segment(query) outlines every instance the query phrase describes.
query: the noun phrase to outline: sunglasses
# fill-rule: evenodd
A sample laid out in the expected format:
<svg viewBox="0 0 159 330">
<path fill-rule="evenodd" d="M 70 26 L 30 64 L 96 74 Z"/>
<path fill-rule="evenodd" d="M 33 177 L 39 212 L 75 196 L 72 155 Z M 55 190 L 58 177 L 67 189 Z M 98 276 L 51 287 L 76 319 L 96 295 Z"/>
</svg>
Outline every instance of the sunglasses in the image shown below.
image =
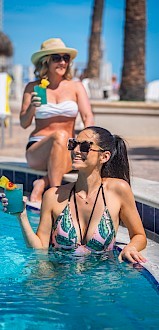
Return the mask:
<svg viewBox="0 0 159 330">
<path fill-rule="evenodd" d="M 105 151 L 104 149 L 98 146 L 99 150 L 92 149 L 91 147 L 92 145 L 96 145 L 97 146 L 94 142 L 90 141 L 88 141 L 78 142 L 75 138 L 74 140 L 73 138 L 68 140 L 68 144 L 67 146 L 68 150 L 74 150 L 79 144 L 80 152 L 84 152 L 88 153 L 91 149 L 93 151 L 100 152 Z"/>
<path fill-rule="evenodd" d="M 51 57 L 52 61 L 56 63 L 61 62 L 63 60 L 66 62 L 64 63 L 69 63 L 70 59 L 70 55 L 68 54 L 61 55 L 59 54 L 52 54 Z"/>
</svg>

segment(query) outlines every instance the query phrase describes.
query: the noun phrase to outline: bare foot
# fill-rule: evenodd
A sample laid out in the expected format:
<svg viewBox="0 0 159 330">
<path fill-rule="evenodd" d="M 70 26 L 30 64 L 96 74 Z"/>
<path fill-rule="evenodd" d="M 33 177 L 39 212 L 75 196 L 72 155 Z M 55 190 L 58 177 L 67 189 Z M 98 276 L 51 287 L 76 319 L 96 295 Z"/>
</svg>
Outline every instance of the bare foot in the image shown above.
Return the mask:
<svg viewBox="0 0 159 330">
<path fill-rule="evenodd" d="M 30 197 L 30 201 L 33 202 L 41 202 L 42 200 L 42 195 L 44 191 L 45 187 L 45 181 L 42 177 L 42 179 L 38 179 L 33 182 L 33 189 Z"/>
</svg>

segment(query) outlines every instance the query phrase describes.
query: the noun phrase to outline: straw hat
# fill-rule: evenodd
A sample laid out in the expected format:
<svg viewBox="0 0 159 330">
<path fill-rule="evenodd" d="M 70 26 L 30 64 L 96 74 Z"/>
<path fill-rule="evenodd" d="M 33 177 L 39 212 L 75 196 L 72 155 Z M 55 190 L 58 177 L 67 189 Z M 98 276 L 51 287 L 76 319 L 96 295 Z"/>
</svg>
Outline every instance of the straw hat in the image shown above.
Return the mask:
<svg viewBox="0 0 159 330">
<path fill-rule="evenodd" d="M 40 50 L 34 53 L 33 54 L 31 58 L 32 63 L 35 65 L 36 65 L 39 60 L 43 57 L 47 55 L 61 53 L 66 53 L 70 55 L 71 59 L 73 59 L 75 58 L 77 54 L 77 50 L 73 48 L 70 48 L 66 47 L 66 46 L 61 39 L 57 38 L 52 38 L 43 42 Z"/>
</svg>

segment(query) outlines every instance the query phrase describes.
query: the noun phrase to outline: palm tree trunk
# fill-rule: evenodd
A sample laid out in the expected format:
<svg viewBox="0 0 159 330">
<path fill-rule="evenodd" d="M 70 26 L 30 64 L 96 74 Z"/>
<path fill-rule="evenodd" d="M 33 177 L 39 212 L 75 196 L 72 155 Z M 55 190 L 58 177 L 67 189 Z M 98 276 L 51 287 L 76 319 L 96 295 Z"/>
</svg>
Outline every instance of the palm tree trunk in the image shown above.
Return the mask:
<svg viewBox="0 0 159 330">
<path fill-rule="evenodd" d="M 104 0 L 94 0 L 94 4 L 92 16 L 91 27 L 91 33 L 89 43 L 89 52 L 88 59 L 87 72 L 87 76 L 90 78 L 99 78 L 100 70 L 100 62 L 102 54 L 101 53 L 101 38 L 102 26 L 103 10 L 104 4 Z"/>
<path fill-rule="evenodd" d="M 126 13 L 125 28 L 124 51 L 124 56 L 122 73 L 122 77 L 120 89 L 120 100 L 137 101 L 145 101 L 145 40 L 146 18 L 146 0 L 126 0 Z"/>
</svg>

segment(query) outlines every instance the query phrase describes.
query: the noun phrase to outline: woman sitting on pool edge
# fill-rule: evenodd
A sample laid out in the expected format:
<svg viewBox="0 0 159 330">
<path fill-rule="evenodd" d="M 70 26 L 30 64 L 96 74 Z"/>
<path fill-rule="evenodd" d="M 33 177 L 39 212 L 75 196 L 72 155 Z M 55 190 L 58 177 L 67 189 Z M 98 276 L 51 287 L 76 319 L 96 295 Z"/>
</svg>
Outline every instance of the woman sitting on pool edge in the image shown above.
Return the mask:
<svg viewBox="0 0 159 330">
<path fill-rule="evenodd" d="M 133 263 L 146 261 L 139 251 L 146 247 L 146 237 L 142 223 L 136 207 L 134 197 L 129 184 L 130 180 L 129 175 L 129 166 L 126 147 L 124 142 L 119 136 L 113 135 L 105 129 L 93 126 L 83 129 L 79 134 L 77 139 L 69 139 L 68 144 L 68 148 L 72 153 L 72 163 L 73 169 L 80 171 L 76 182 L 67 184 L 59 187 L 52 187 L 45 192 L 43 198 L 41 212 L 40 221 L 36 234 L 32 229 L 25 212 L 19 215 L 20 223 L 28 245 L 36 249 L 47 249 L 51 246 L 55 249 L 74 249 L 76 253 L 81 253 L 86 254 L 92 252 L 101 253 L 105 251 L 113 250 L 120 219 L 128 229 L 130 238 L 130 242 L 124 247 L 119 256 L 120 261 L 126 259 Z M 5 199 L 3 199 L 3 205 L 5 206 Z"/>
<path fill-rule="evenodd" d="M 70 154 L 67 149 L 67 141 L 69 137 L 75 137 L 75 124 L 78 113 L 80 113 L 82 121 L 85 127 L 93 125 L 94 121 L 89 100 L 82 82 L 72 80 L 71 68 L 72 62 L 78 53 L 76 49 L 72 48 L 66 46 L 60 38 L 51 38 L 43 42 L 40 50 L 34 53 L 31 58 L 32 62 L 35 66 L 36 81 L 29 82 L 25 88 L 20 115 L 20 124 L 25 129 L 31 126 L 34 121 L 35 127 L 31 133 L 26 148 L 26 158 L 29 166 L 37 170 L 47 171 L 47 175 L 34 181 L 32 191 L 30 197 L 30 202 L 41 202 L 43 193 L 46 188 L 61 185 L 63 175 L 71 170 L 71 161 Z M 42 104 L 41 99 L 33 89 L 42 83 L 41 79 L 45 79 L 49 84 L 46 90 L 47 98 L 47 104 Z"/>
</svg>

